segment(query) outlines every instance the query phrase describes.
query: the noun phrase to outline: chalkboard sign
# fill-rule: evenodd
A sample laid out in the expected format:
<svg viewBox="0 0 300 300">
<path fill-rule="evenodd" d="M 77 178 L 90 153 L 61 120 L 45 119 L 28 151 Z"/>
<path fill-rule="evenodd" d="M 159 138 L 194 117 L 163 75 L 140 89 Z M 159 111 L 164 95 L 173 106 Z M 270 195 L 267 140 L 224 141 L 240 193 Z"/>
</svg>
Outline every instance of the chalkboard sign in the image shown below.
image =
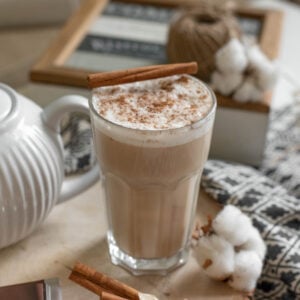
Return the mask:
<svg viewBox="0 0 300 300">
<path fill-rule="evenodd" d="M 178 9 L 176 0 L 147 1 L 146 5 L 144 1 L 112 1 L 108 3 L 102 0 L 85 0 L 80 9 L 68 22 L 52 45 L 41 59 L 34 67 L 31 72 L 32 80 L 80 86 L 86 86 L 86 75 L 91 72 L 130 68 L 147 65 L 167 63 L 165 48 L 167 40 L 168 25 L 173 15 Z M 272 58 L 276 57 L 279 44 L 281 22 L 282 16 L 279 11 L 248 9 L 238 9 L 236 12 L 241 28 L 245 35 L 257 41 L 268 56 Z"/>
<path fill-rule="evenodd" d="M 66 61 L 65 66 L 74 67 L 86 68 L 97 71 L 101 70 L 105 71 L 117 69 L 131 68 L 145 65 L 156 64 L 162 64 L 167 62 L 165 47 L 169 21 L 176 10 L 171 8 L 164 8 L 151 5 L 146 5 L 118 2 L 112 2 L 107 5 L 102 14 L 98 16 L 77 48 Z"/>
</svg>

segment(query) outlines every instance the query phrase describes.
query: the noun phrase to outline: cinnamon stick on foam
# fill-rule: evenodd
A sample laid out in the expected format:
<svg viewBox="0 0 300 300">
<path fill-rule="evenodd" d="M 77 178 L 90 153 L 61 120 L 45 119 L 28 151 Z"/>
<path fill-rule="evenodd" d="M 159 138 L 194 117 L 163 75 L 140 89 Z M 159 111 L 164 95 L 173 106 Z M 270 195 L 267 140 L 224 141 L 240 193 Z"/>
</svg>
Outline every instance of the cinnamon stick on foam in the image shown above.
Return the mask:
<svg viewBox="0 0 300 300">
<path fill-rule="evenodd" d="M 69 278 L 72 280 L 71 275 L 74 279 L 74 275 L 78 274 L 82 277 L 94 284 L 101 287 L 102 291 L 100 293 L 107 292 L 117 295 L 117 296 L 133 300 L 140 300 L 139 292 L 133 288 L 112 278 L 85 265 L 79 262 L 74 266 L 72 273 Z M 99 296 L 99 293 L 95 293 L 98 294 Z"/>
<path fill-rule="evenodd" d="M 96 73 L 88 75 L 87 80 L 89 88 L 94 88 L 104 86 L 108 86 L 129 83 L 159 78 L 169 76 L 183 74 L 193 74 L 197 73 L 198 67 L 197 62 L 191 62 L 187 63 L 170 64 L 160 65 L 155 65 L 123 70 L 114 71 L 110 72 Z"/>
</svg>

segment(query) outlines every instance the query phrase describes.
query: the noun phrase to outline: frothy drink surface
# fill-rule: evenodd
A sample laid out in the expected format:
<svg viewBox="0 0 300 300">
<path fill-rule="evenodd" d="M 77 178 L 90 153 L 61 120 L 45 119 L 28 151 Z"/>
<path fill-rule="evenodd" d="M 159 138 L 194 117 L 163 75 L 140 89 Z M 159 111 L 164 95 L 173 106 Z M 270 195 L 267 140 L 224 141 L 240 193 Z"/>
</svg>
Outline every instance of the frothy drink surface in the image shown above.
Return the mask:
<svg viewBox="0 0 300 300">
<path fill-rule="evenodd" d="M 177 254 L 182 249 L 186 248 L 191 232 L 198 194 L 200 177 L 209 150 L 213 117 L 198 126 L 193 126 L 200 120 L 207 116 L 213 105 L 213 100 L 210 92 L 202 83 L 189 76 L 182 75 L 144 82 L 112 87 L 96 89 L 93 94 L 92 102 L 96 111 L 102 118 L 96 115 L 92 116 L 96 152 L 104 178 L 110 233 L 121 251 L 135 258 L 151 259 L 171 257 Z M 114 126 L 112 123 L 124 126 Z M 106 123 L 103 119 L 110 121 Z"/>
<path fill-rule="evenodd" d="M 193 123 L 204 117 L 208 112 L 212 105 L 211 97 L 206 87 L 200 82 L 189 76 L 181 75 L 183 76 L 173 76 L 160 79 L 138 82 L 121 86 L 100 88 L 94 91 L 94 103 L 99 114 L 106 119 L 114 123 L 130 128 L 149 130 L 179 128 Z"/>
</svg>

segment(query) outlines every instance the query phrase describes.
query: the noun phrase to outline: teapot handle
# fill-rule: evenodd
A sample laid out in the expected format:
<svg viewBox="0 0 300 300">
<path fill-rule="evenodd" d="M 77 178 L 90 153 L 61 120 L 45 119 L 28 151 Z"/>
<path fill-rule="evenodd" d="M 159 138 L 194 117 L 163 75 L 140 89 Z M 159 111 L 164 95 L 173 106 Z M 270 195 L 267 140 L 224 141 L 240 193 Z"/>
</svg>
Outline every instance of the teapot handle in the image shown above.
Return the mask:
<svg viewBox="0 0 300 300">
<path fill-rule="evenodd" d="M 89 115 L 89 111 L 88 100 L 84 97 L 76 95 L 69 95 L 60 98 L 49 105 L 43 110 L 42 115 L 42 119 L 47 126 L 53 130 L 56 134 L 56 138 L 61 148 L 61 151 L 63 151 L 63 147 L 62 140 L 60 136 L 60 125 L 62 117 L 68 112 L 81 112 Z M 61 190 L 60 196 L 58 200 L 58 203 L 64 202 L 77 194 L 81 192 L 96 182 L 99 178 L 99 169 L 97 163 L 88 171 L 82 175 L 74 176 L 68 179 L 64 179 Z"/>
</svg>

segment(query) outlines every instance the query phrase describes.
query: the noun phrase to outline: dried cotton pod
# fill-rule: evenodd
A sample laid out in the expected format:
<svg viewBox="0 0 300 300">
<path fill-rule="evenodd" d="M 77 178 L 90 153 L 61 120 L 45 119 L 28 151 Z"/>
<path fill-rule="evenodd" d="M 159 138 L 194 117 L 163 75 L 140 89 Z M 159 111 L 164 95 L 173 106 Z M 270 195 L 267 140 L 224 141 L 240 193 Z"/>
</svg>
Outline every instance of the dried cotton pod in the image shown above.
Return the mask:
<svg viewBox="0 0 300 300">
<path fill-rule="evenodd" d="M 263 261 L 266 254 L 266 246 L 258 230 L 254 227 L 253 227 L 249 234 L 249 237 L 247 241 L 241 246 L 241 250 L 253 251 L 256 252 L 260 259 Z"/>
<path fill-rule="evenodd" d="M 242 73 L 246 68 L 248 64 L 248 60 L 243 44 L 236 38 L 234 38 L 229 40 L 229 42 L 220 49 L 218 51 L 216 54 L 216 63 L 217 69 L 218 69 L 224 73 L 229 73 L 233 72 L 238 73 Z"/>
<path fill-rule="evenodd" d="M 256 80 L 259 87 L 264 91 L 268 90 L 273 87 L 277 79 L 278 75 L 278 69 L 275 63 L 270 60 L 267 57 L 257 45 L 250 47 L 247 51 L 249 61 L 249 65 L 250 69 L 253 73 L 252 75 Z"/>
<path fill-rule="evenodd" d="M 139 300 L 158 300 L 158 298 L 151 294 L 139 293 Z"/>
<path fill-rule="evenodd" d="M 235 262 L 234 271 L 231 278 L 228 283 L 233 288 L 240 291 L 246 292 L 250 292 L 254 290 L 256 286 L 257 280 L 261 274 L 262 270 L 262 262 L 258 255 L 253 251 L 241 251 L 235 255 Z"/>
<path fill-rule="evenodd" d="M 232 245 L 222 238 L 216 235 L 211 235 L 209 236 L 205 236 L 200 239 L 197 248 L 195 248 L 195 256 L 198 263 L 203 269 L 206 274 L 211 278 L 219 280 L 223 280 L 229 277 L 232 273 L 234 269 L 234 249 Z"/>
<path fill-rule="evenodd" d="M 249 102 L 257 102 L 262 100 L 263 96 L 263 91 L 256 85 L 255 80 L 255 79 L 251 77 L 247 77 L 249 78 L 246 78 L 242 85 L 237 89 L 233 96 L 234 100 L 235 100 L 242 103 Z"/>
<path fill-rule="evenodd" d="M 223 209 L 216 217 L 213 221 L 212 226 L 215 233 L 225 239 L 234 246 L 239 246 L 245 243 L 248 239 L 250 235 L 249 234 L 253 227 L 252 223 L 249 217 L 242 213 L 239 209 L 232 205 L 226 205 Z"/>
<path fill-rule="evenodd" d="M 241 84 L 243 79 L 243 75 L 240 73 L 236 73 L 238 72 L 227 74 L 216 71 L 212 73 L 211 82 L 212 88 L 216 91 L 221 93 L 221 94 L 226 96 L 230 94 L 234 91 L 235 91 L 237 87 Z"/>
</svg>

